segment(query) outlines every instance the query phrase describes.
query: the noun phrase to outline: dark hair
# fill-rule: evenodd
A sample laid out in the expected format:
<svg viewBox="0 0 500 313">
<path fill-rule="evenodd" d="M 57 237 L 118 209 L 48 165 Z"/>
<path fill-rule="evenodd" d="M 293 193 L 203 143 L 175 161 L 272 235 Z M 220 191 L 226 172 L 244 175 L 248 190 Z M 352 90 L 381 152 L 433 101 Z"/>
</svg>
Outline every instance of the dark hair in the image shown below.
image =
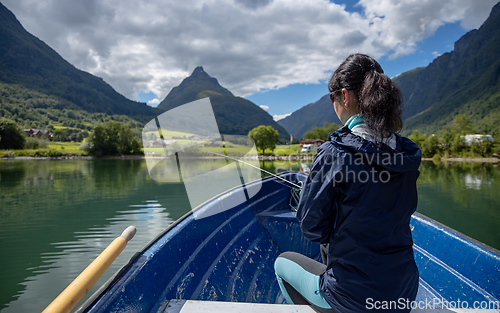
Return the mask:
<svg viewBox="0 0 500 313">
<path fill-rule="evenodd" d="M 401 130 L 402 126 L 401 110 L 402 98 L 399 89 L 384 72 L 379 63 L 370 56 L 362 54 L 352 54 L 342 63 L 334 73 L 328 84 L 330 92 L 337 91 L 344 88 L 348 90 L 355 90 L 358 98 L 359 108 L 360 113 L 366 121 L 369 128 L 373 131 L 376 138 L 381 140 L 390 137 L 393 133 Z"/>
</svg>

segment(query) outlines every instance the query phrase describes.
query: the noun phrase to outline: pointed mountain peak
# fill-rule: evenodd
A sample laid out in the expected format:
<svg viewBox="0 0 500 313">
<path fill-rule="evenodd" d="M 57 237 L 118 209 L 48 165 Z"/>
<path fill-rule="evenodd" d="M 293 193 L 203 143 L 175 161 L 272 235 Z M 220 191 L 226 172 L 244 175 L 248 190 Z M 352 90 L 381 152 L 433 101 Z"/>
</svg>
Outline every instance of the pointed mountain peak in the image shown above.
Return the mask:
<svg viewBox="0 0 500 313">
<path fill-rule="evenodd" d="M 197 66 L 199 67 L 196 67 L 191 75 L 191 77 L 210 77 L 204 70 L 202 66 Z"/>
<path fill-rule="evenodd" d="M 202 66 L 197 66 L 194 70 L 191 75 L 183 80 L 179 86 L 173 88 L 163 101 L 159 104 L 158 108 L 162 110 L 167 110 L 200 98 L 206 96 L 207 92 L 209 93 L 223 95 L 233 95 L 230 91 L 220 85 L 216 78 L 212 77 L 207 73 L 204 70 Z"/>
</svg>

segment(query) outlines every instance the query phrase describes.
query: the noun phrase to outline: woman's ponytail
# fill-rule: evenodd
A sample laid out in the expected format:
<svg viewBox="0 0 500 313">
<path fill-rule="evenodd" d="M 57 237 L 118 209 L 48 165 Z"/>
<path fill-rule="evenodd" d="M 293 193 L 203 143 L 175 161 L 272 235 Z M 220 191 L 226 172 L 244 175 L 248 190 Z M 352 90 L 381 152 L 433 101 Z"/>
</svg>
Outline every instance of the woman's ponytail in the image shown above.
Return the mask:
<svg viewBox="0 0 500 313">
<path fill-rule="evenodd" d="M 401 106 L 402 102 L 402 98 L 399 90 L 389 77 L 384 74 L 372 69 L 365 74 L 364 80 L 358 92 L 359 109 L 362 116 L 367 121 L 368 125 L 378 139 L 389 138 L 393 133 L 401 130 L 402 126 L 402 120 L 401 116 L 402 112 Z"/>
<path fill-rule="evenodd" d="M 401 110 L 402 98 L 399 90 L 389 77 L 385 75 L 379 63 L 371 57 L 363 54 L 353 54 L 348 57 L 339 67 L 335 72 L 329 82 L 328 87 L 330 92 L 344 88 L 350 90 L 355 90 L 358 97 L 359 111 L 376 137 L 381 141 L 388 138 L 395 132 L 401 130 L 402 126 Z"/>
</svg>

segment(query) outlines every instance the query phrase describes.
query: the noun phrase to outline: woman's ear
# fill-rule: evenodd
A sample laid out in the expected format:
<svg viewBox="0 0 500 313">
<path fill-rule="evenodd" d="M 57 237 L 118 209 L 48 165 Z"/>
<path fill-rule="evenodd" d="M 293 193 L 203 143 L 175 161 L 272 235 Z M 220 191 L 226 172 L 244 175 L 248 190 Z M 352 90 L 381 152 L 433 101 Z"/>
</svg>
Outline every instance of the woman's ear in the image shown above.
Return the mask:
<svg viewBox="0 0 500 313">
<path fill-rule="evenodd" d="M 352 109 L 357 110 L 358 104 L 357 105 L 357 100 L 355 92 L 352 90 L 342 89 L 342 98 L 344 101 L 343 103 L 345 108 L 348 109 Z"/>
<path fill-rule="evenodd" d="M 346 108 L 350 105 L 351 97 L 349 90 L 348 90 L 344 88 L 344 89 L 341 90 L 341 95 L 343 102 L 342 102 L 344 107 Z"/>
</svg>

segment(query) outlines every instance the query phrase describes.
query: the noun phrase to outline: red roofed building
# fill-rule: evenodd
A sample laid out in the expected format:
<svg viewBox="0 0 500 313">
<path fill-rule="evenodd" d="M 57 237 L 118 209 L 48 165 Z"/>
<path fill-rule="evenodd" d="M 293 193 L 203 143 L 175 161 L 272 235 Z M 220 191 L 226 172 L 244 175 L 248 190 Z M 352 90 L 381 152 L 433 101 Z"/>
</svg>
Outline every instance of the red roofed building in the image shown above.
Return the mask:
<svg viewBox="0 0 500 313">
<path fill-rule="evenodd" d="M 51 132 L 47 130 L 33 129 L 24 129 L 24 132 L 29 136 L 40 138 L 45 138 L 50 140 L 54 137 L 53 136 Z"/>
</svg>

